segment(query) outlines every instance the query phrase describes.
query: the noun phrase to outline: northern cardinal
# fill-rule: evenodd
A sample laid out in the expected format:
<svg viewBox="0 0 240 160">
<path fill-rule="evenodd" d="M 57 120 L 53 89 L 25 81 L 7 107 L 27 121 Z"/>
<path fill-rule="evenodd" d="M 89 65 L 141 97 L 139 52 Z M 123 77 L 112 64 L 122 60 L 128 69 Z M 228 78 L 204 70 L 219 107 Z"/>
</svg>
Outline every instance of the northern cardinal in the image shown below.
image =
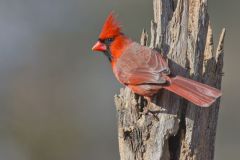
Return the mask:
<svg viewBox="0 0 240 160">
<path fill-rule="evenodd" d="M 111 12 L 104 24 L 98 40 L 91 50 L 96 51 L 100 51 L 104 53 L 109 60 L 111 64 L 114 73 L 118 81 L 124 85 L 130 88 L 133 92 L 137 94 L 151 99 L 159 90 L 163 88 L 172 92 L 178 95 L 199 106 L 203 107 L 207 107 L 211 105 L 217 98 L 221 96 L 221 91 L 207 85 L 179 76 L 172 77 L 170 74 L 170 70 L 166 61 L 160 53 L 153 49 L 143 46 L 138 43 L 133 41 L 121 32 L 121 28 L 114 15 Z"/>
</svg>

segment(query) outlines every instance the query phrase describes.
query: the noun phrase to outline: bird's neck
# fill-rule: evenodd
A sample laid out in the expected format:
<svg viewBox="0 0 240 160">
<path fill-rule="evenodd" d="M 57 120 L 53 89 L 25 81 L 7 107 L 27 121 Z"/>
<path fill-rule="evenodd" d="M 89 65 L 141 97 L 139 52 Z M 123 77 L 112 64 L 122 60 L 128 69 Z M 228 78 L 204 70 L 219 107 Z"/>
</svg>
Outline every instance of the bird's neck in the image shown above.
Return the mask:
<svg viewBox="0 0 240 160">
<path fill-rule="evenodd" d="M 111 62 L 113 66 L 116 62 L 121 56 L 124 51 L 127 47 L 132 41 L 133 40 L 131 40 L 127 37 L 124 35 L 119 35 L 119 37 L 118 35 L 112 43 L 109 50 L 110 53 L 109 53 L 111 57 Z"/>
</svg>

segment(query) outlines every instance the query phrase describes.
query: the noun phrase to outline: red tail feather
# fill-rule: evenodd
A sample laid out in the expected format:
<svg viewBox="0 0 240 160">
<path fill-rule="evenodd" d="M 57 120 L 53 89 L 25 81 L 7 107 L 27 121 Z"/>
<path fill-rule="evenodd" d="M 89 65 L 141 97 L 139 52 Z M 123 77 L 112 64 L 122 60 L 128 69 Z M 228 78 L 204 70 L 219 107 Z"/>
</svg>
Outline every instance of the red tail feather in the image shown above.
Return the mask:
<svg viewBox="0 0 240 160">
<path fill-rule="evenodd" d="M 195 104 L 199 106 L 205 107 L 209 107 L 217 98 L 221 96 L 221 91 L 205 84 L 200 83 L 189 79 L 184 78 L 180 76 L 175 76 L 177 77 L 171 78 L 172 83 L 170 86 L 164 87 L 166 89 L 182 97 Z"/>
</svg>

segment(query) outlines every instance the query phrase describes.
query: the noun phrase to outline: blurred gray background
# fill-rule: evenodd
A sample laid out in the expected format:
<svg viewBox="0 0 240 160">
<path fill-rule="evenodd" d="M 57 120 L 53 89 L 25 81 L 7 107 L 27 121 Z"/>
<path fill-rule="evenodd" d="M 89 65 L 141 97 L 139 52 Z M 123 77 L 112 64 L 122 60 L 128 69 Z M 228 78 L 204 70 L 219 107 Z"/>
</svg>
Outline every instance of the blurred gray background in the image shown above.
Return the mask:
<svg viewBox="0 0 240 160">
<path fill-rule="evenodd" d="M 91 52 L 92 45 L 96 40 L 107 14 L 112 10 L 116 12 L 123 25 L 126 34 L 138 41 L 143 28 L 149 28 L 152 17 L 152 0 L 140 0 L 64 0 L 0 0 L 0 160 L 92 160 L 96 159 L 103 160 L 119 159 L 117 137 L 117 126 L 116 113 L 112 96 L 119 91 L 120 86 L 113 76 L 108 60 L 101 54 Z M 222 27 L 227 27 L 227 34 L 225 44 L 225 57 L 222 106 L 220 111 L 216 144 L 216 160 L 238 159 L 240 150 L 240 116 L 239 97 L 240 49 L 239 41 L 240 33 L 239 9 L 240 1 L 236 0 L 209 0 L 209 11 L 214 31 L 214 40 L 217 41 Z"/>
</svg>

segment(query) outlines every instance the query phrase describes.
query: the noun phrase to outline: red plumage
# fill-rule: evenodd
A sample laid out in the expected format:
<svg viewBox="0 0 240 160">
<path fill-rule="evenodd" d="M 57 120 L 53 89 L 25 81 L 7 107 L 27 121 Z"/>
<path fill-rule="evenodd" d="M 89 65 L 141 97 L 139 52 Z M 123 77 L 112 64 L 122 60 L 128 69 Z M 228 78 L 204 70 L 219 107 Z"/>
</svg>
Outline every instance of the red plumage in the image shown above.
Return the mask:
<svg viewBox="0 0 240 160">
<path fill-rule="evenodd" d="M 120 25 L 116 20 L 112 11 L 108 16 L 105 22 L 101 32 L 99 36 L 99 38 L 103 39 L 108 38 L 110 37 L 119 35 L 121 31 L 121 29 Z"/>
<path fill-rule="evenodd" d="M 199 106 L 206 107 L 210 106 L 217 98 L 221 96 L 221 91 L 212 87 L 180 76 L 172 77 L 170 75 L 170 70 L 166 61 L 158 52 L 150 48 L 141 45 L 131 40 L 121 32 L 121 28 L 118 23 L 115 19 L 113 14 L 111 13 L 108 17 L 99 36 L 99 40 L 93 48 L 94 51 L 100 51 L 104 52 L 111 62 L 113 71 L 115 75 L 119 82 L 126 86 L 130 88 L 133 92 L 143 96 L 151 98 L 155 94 L 162 88 L 166 89 L 186 99 Z"/>
</svg>

